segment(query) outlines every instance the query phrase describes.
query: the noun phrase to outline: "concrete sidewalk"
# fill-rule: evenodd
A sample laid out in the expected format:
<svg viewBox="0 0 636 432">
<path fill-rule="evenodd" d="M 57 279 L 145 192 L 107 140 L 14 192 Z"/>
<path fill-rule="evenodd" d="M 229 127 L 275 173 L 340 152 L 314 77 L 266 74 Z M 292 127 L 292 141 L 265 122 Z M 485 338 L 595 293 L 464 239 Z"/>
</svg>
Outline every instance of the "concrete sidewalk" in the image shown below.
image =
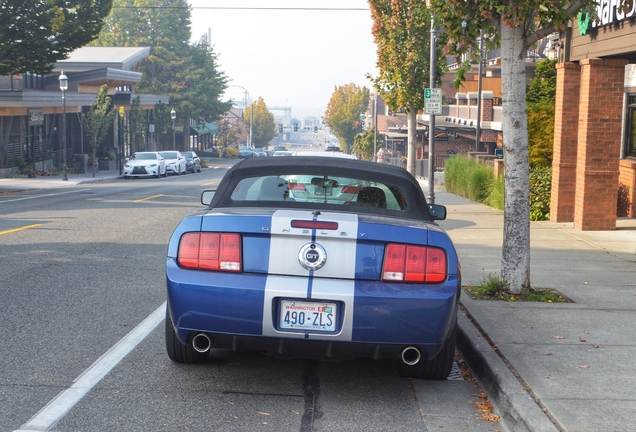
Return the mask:
<svg viewBox="0 0 636 432">
<path fill-rule="evenodd" d="M 464 292 L 462 302 L 465 312 L 460 318 L 460 333 L 458 345 L 483 388 L 488 392 L 510 430 L 625 431 L 636 430 L 636 294 L 636 218 L 618 220 L 618 230 L 608 232 L 585 232 L 573 229 L 572 223 L 531 222 L 531 284 L 538 288 L 554 288 L 575 302 L 570 304 L 471 300 Z M 440 223 L 455 242 L 463 272 L 463 285 L 479 285 L 487 276 L 500 274 L 503 231 L 503 212 L 442 191 L 435 191 L 436 203 L 447 206 L 448 218 Z"/>
<path fill-rule="evenodd" d="M 62 176 L 41 176 L 34 178 L 0 178 L 0 193 L 5 193 L 9 192 L 36 189 L 45 189 L 65 187 L 79 184 L 111 181 L 121 177 L 118 170 L 101 170 L 93 177 L 92 173 L 78 174 L 67 174 L 68 181 L 64 181 Z"/>
</svg>

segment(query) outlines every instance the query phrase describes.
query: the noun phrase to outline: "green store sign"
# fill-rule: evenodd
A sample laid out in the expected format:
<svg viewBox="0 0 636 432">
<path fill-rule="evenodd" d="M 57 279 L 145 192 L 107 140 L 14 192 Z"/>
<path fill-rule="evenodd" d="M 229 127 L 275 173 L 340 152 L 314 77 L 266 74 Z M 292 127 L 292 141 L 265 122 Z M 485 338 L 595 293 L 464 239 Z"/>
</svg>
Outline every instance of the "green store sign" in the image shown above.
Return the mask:
<svg viewBox="0 0 636 432">
<path fill-rule="evenodd" d="M 600 0 L 596 8 L 596 12 L 598 17 L 598 21 L 591 19 L 590 13 L 581 10 L 578 16 L 578 26 L 580 35 L 585 35 L 589 33 L 591 29 L 622 21 L 630 18 L 636 16 L 636 0 Z"/>
</svg>

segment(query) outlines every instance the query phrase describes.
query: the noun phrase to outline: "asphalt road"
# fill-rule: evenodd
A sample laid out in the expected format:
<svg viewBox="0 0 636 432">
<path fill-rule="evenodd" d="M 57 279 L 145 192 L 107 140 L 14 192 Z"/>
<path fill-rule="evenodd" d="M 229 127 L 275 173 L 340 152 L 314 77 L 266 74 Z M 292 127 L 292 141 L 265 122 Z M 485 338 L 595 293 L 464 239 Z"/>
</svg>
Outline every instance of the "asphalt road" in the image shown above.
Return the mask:
<svg viewBox="0 0 636 432">
<path fill-rule="evenodd" d="M 163 431 L 188 430 L 249 431 L 353 431 L 504 430 L 504 425 L 480 420 L 476 384 L 462 379 L 434 382 L 402 378 L 397 374 L 397 362 L 362 359 L 338 363 L 275 359 L 256 353 L 213 352 L 208 362 L 201 365 L 177 365 L 166 357 L 164 341 L 165 285 L 165 258 L 168 239 L 177 223 L 186 215 L 201 210 L 200 192 L 217 184 L 226 170 L 222 167 L 203 169 L 203 173 L 157 179 L 124 180 L 71 186 L 58 189 L 32 190 L 0 195 L 0 347 L 0 431 L 29 430 L 86 431 Z"/>
</svg>

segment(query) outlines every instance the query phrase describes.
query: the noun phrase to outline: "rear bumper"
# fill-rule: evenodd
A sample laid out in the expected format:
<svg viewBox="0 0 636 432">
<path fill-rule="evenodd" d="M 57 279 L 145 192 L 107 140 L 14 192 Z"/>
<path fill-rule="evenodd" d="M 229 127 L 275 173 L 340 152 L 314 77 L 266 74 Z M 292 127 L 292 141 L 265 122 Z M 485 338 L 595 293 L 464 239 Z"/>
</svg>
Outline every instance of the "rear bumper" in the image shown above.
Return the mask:
<svg viewBox="0 0 636 432">
<path fill-rule="evenodd" d="M 186 270 L 179 268 L 170 257 L 167 263 L 168 305 L 177 336 L 183 343 L 189 343 L 196 333 L 206 333 L 212 338 L 215 347 L 237 350 L 259 350 L 286 357 L 337 359 L 357 357 L 386 358 L 398 358 L 400 351 L 407 346 L 417 346 L 425 357 L 432 358 L 437 354 L 454 326 L 459 302 L 460 282 L 458 277 L 451 277 L 446 283 L 433 285 L 389 284 L 367 281 L 314 280 L 314 289 L 319 283 L 333 287 L 333 292 L 323 291 L 319 299 L 339 302 L 340 307 L 338 320 L 343 323 L 333 335 L 317 331 L 285 331 L 278 327 L 278 306 L 281 298 L 309 301 L 317 299 L 292 292 L 266 296 L 266 287 L 273 283 L 277 286 L 307 283 L 308 278 L 251 274 L 233 274 Z M 341 288 L 344 283 L 354 286 L 349 294 L 343 295 Z"/>
<path fill-rule="evenodd" d="M 231 335 L 216 333 L 206 333 L 212 341 L 212 348 L 223 349 L 230 349 L 234 351 L 261 351 L 271 356 L 285 358 L 297 358 L 325 360 L 347 360 L 359 357 L 372 358 L 376 360 L 385 359 L 391 359 L 398 360 L 403 349 L 407 347 L 417 347 L 423 358 L 429 358 L 428 349 L 435 349 L 435 346 L 406 344 L 380 344 L 338 341 L 329 341 L 279 338 Z"/>
</svg>

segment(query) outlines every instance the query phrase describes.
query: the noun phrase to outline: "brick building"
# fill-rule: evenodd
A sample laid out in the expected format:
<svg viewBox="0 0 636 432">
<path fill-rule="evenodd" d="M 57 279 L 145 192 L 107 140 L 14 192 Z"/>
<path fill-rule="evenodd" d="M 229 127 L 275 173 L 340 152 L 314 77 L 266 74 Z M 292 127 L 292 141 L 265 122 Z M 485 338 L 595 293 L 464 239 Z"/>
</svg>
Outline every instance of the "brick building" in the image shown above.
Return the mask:
<svg viewBox="0 0 636 432">
<path fill-rule="evenodd" d="M 619 9 L 614 1 L 602 0 L 597 10 L 601 22 L 596 24 L 581 14 L 572 27 L 561 33 L 558 43 L 557 86 L 551 214 L 552 222 L 572 222 L 577 230 L 615 230 L 617 217 L 625 216 L 636 217 L 636 3 L 632 2 L 629 11 Z"/>
</svg>

